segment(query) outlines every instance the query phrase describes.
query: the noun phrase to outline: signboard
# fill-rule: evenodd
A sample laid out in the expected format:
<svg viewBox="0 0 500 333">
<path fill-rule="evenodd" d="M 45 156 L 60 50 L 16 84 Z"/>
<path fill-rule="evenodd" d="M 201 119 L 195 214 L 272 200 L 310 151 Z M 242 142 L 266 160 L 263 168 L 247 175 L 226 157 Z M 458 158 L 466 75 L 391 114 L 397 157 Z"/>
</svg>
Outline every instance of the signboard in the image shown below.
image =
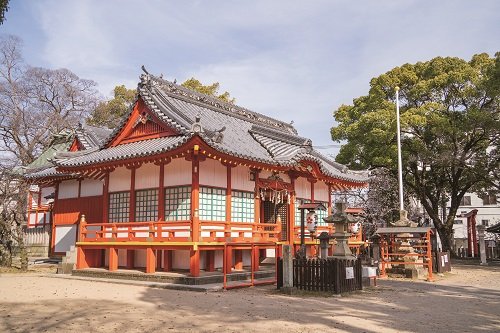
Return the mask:
<svg viewBox="0 0 500 333">
<path fill-rule="evenodd" d="M 354 279 L 354 267 L 346 267 L 346 279 Z"/>
</svg>

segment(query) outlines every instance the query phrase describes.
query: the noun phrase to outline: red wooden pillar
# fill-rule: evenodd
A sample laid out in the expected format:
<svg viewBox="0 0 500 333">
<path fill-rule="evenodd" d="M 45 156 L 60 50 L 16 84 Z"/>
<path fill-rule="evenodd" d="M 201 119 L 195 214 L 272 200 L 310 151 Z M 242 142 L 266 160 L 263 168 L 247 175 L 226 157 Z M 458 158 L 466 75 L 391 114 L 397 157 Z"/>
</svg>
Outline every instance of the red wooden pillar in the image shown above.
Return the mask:
<svg viewBox="0 0 500 333">
<path fill-rule="evenodd" d="M 172 262 L 173 252 L 170 250 L 164 250 L 163 253 L 163 269 L 165 272 L 169 272 L 172 271 Z"/>
<path fill-rule="evenodd" d="M 192 241 L 196 243 L 199 242 L 200 236 L 199 204 L 199 146 L 195 144 L 193 148 L 192 165 L 192 182 L 191 205 L 192 227 L 192 233 L 191 235 Z M 200 255 L 197 246 L 193 246 L 193 247 L 190 251 L 190 274 L 195 277 L 199 276 L 200 272 Z"/>
<path fill-rule="evenodd" d="M 116 248 L 112 247 L 111 247 L 107 250 L 109 251 L 108 260 L 108 267 L 109 271 L 116 271 L 118 268 L 118 251 Z"/>
<path fill-rule="evenodd" d="M 77 248 L 77 258 L 76 269 L 80 269 L 89 268 L 88 262 L 87 262 L 86 258 L 86 254 L 84 250 L 79 246 Z"/>
<path fill-rule="evenodd" d="M 295 202 L 296 198 L 295 187 L 295 183 L 296 177 L 291 175 L 290 175 L 292 190 L 290 198 L 289 211 L 289 215 L 288 233 L 287 237 L 289 246 L 294 244 L 295 236 L 294 227 L 295 229 Z"/>
<path fill-rule="evenodd" d="M 108 220 L 109 198 L 109 171 L 106 171 L 105 178 L 104 176 L 103 193 L 103 207 L 102 222 L 107 224 Z"/>
<path fill-rule="evenodd" d="M 226 193 L 226 206 L 225 231 L 226 229 L 225 237 L 231 237 L 231 232 L 230 234 L 231 226 L 231 221 L 232 209 L 231 205 L 232 197 L 232 179 L 231 166 L 227 165 L 226 166 L 226 174 L 227 178 Z"/>
<path fill-rule="evenodd" d="M 150 247 L 147 247 L 146 250 L 146 273 L 155 273 L 156 269 L 156 263 L 154 250 Z"/>
<path fill-rule="evenodd" d="M 226 274 L 228 274 L 232 272 L 232 253 L 233 251 L 232 246 L 227 246 L 226 249 L 225 257 L 226 259 L 226 265 L 225 270 L 226 268 Z"/>
<path fill-rule="evenodd" d="M 49 255 L 50 255 L 54 254 L 55 250 L 55 238 L 57 218 L 57 211 L 56 207 L 58 207 L 58 203 L 59 183 L 61 182 L 56 182 L 55 185 L 55 196 L 53 205 L 52 210 L 52 217 L 51 236 L 50 251 Z"/>
<path fill-rule="evenodd" d="M 252 258 L 251 258 L 253 261 L 253 265 L 254 271 L 258 271 L 259 270 L 260 260 L 260 250 L 258 246 L 254 246 L 253 249 Z"/>
<path fill-rule="evenodd" d="M 196 277 L 198 277 L 200 274 L 200 252 L 199 250 L 191 249 L 190 252 L 190 272 L 191 276 Z"/>
<path fill-rule="evenodd" d="M 130 186 L 129 207 L 129 221 L 135 221 L 135 200 L 136 202 L 135 193 L 135 184 L 136 166 L 132 166 L 131 168 L 130 166 L 131 173 Z"/>
<path fill-rule="evenodd" d="M 156 261 L 156 266 L 159 270 L 161 268 L 162 264 L 162 255 L 163 251 L 161 250 L 157 250 L 155 251 Z"/>
<path fill-rule="evenodd" d="M 237 270 L 242 270 L 243 268 L 243 250 L 239 249 L 241 250 L 235 250 L 234 254 L 235 258 L 235 263 L 234 268 Z"/>
<path fill-rule="evenodd" d="M 205 270 L 208 272 L 214 272 L 215 270 L 215 251 L 213 250 L 207 250 L 209 251 L 205 251 L 206 255 L 206 266 Z"/>
<path fill-rule="evenodd" d="M 260 171 L 255 169 L 252 170 L 252 171 L 254 175 L 255 183 L 254 204 L 254 218 L 256 223 L 261 223 L 261 219 L 260 221 L 261 215 L 261 209 L 260 205 L 261 201 L 259 191 L 259 189 L 257 185 Z"/>
<path fill-rule="evenodd" d="M 315 192 L 314 189 L 314 185 L 316 181 L 315 179 L 308 179 L 310 183 L 311 188 L 310 189 L 311 193 L 310 198 L 312 203 L 313 202 L 315 201 L 314 192 Z"/>
<path fill-rule="evenodd" d="M 127 249 L 126 253 L 127 257 L 127 269 L 133 269 L 135 265 L 135 250 Z"/>
<path fill-rule="evenodd" d="M 165 164 L 164 163 L 160 163 L 159 167 L 160 167 L 159 178 L 159 182 L 158 203 L 158 217 L 159 221 L 164 221 L 165 219 L 165 199 L 164 178 L 164 168 Z"/>
</svg>

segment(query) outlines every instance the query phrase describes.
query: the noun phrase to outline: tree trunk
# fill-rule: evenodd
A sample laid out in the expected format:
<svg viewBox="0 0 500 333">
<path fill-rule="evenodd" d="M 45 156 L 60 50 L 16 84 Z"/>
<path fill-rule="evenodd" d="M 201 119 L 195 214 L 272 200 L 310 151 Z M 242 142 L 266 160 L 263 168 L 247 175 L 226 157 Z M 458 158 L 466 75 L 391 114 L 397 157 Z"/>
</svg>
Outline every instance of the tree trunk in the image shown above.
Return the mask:
<svg viewBox="0 0 500 333">
<path fill-rule="evenodd" d="M 452 256 L 456 257 L 456 254 L 454 250 L 453 243 L 454 239 L 453 238 L 453 225 L 449 226 L 446 224 L 441 223 L 440 221 L 436 223 L 436 221 L 434 221 L 434 225 L 436 226 L 436 230 L 439 236 L 441 243 L 443 251 L 449 251 Z"/>
<path fill-rule="evenodd" d="M 24 241 L 24 234 L 22 229 L 19 225 L 16 230 L 17 232 L 17 242 L 19 249 L 20 263 L 20 267 L 21 271 L 26 272 L 28 269 L 28 254 Z"/>
</svg>

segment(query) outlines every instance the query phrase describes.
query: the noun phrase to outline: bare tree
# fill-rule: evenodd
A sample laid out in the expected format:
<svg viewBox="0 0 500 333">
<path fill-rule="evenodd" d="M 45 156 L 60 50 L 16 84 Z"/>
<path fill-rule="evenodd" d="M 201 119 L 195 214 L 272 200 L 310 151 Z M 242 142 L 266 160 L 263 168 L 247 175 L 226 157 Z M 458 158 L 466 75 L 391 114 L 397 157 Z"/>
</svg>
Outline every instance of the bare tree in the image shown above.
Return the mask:
<svg viewBox="0 0 500 333">
<path fill-rule="evenodd" d="M 15 170 L 12 166 L 6 165 L 0 165 L 0 252 L 0 265 L 8 266 L 12 265 L 13 255 L 18 254 L 21 260 L 21 270 L 27 270 L 28 264 L 28 260 L 27 251 L 24 242 L 23 226 L 25 220 L 27 184 Z"/>
<path fill-rule="evenodd" d="M 81 119 L 85 119 L 100 101 L 94 81 L 82 79 L 67 69 L 48 69 L 32 67 L 24 63 L 21 52 L 22 41 L 16 36 L 0 36 L 0 198 L 0 263 L 11 265 L 13 253 L 19 250 L 21 258 L 21 268 L 27 268 L 27 256 L 23 241 L 22 228 L 26 220 L 26 211 L 27 185 L 22 176 L 22 167 L 28 166 L 49 144 L 53 135 L 68 127 L 74 127 Z"/>
<path fill-rule="evenodd" d="M 66 69 L 50 69 L 31 67 L 24 63 L 21 53 L 21 40 L 14 36 L 0 36 L 0 152 L 5 152 L 4 156 L 18 160 L 21 165 L 25 166 L 33 161 L 43 148 L 47 146 L 52 135 L 57 133 L 65 128 L 73 126 L 81 119 L 86 118 L 98 103 L 98 94 L 95 81 L 80 79 L 77 75 Z"/>
</svg>

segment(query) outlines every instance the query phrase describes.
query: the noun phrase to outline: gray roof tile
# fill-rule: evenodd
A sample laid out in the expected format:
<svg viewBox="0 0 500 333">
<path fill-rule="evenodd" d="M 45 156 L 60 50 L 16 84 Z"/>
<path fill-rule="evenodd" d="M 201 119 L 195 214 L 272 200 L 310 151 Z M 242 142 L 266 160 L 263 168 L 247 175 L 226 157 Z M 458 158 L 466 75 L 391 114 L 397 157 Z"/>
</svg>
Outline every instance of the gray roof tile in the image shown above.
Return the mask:
<svg viewBox="0 0 500 333">
<path fill-rule="evenodd" d="M 346 167 L 327 158 L 312 148 L 311 140 L 298 136 L 295 128 L 291 125 L 251 111 L 190 90 L 148 74 L 142 76 L 138 89 L 138 94 L 157 117 L 179 132 L 178 136 L 154 139 L 119 145 L 115 147 L 104 148 L 119 132 L 129 117 L 131 111 L 125 116 L 124 120 L 102 144 L 99 150 L 85 152 L 57 154 L 56 163 L 62 167 L 80 166 L 157 154 L 171 150 L 185 143 L 193 134 L 191 128 L 198 118 L 203 130 L 200 135 L 210 146 L 221 152 L 248 160 L 283 166 L 292 166 L 303 160 L 316 161 L 325 175 L 344 180 L 356 182 L 365 182 L 368 178 L 366 173 L 349 172 Z"/>
</svg>

